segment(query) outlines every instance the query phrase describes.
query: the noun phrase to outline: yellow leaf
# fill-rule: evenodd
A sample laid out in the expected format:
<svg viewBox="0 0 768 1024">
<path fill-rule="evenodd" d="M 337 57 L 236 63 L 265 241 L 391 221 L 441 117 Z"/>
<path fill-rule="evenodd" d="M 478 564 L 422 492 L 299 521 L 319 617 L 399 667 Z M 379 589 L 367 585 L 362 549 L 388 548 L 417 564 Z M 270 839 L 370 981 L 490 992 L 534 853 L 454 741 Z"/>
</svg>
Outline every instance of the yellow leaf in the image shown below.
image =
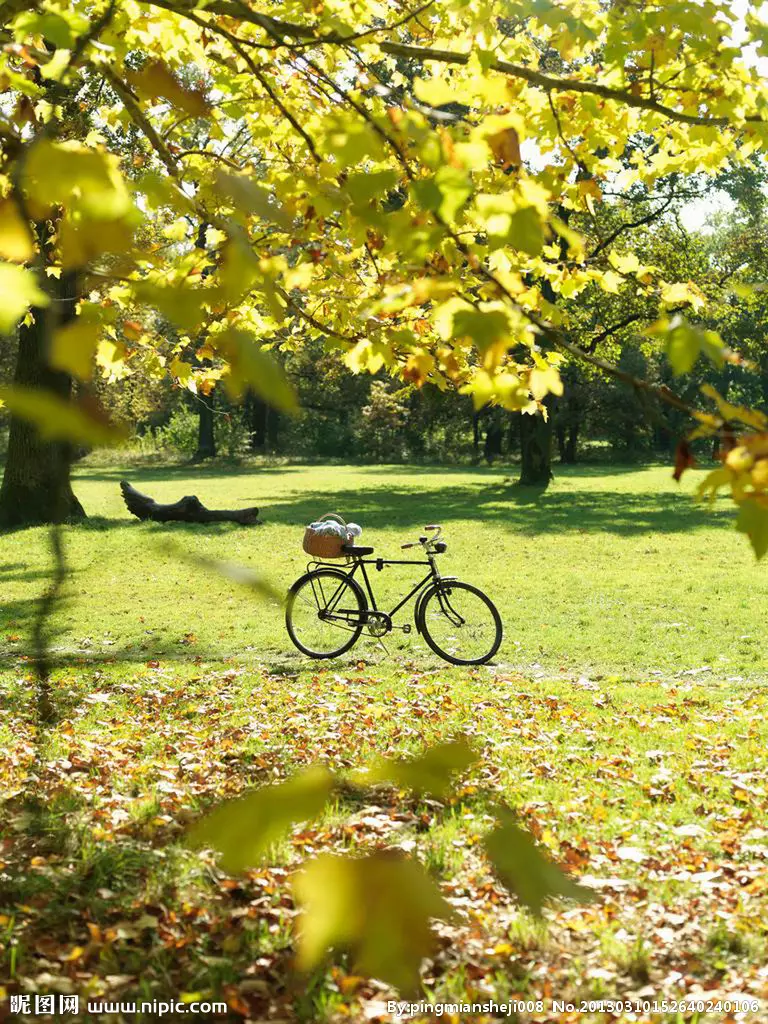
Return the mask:
<svg viewBox="0 0 768 1024">
<path fill-rule="evenodd" d="M 193 370 L 192 366 L 188 363 L 175 356 L 169 367 L 170 374 L 179 381 L 182 385 L 186 385 L 192 376 Z"/>
<path fill-rule="evenodd" d="M 511 167 L 518 166 L 522 163 L 519 135 L 514 127 L 506 127 L 499 132 L 487 137 L 487 142 L 496 160 L 506 169 Z"/>
<path fill-rule="evenodd" d="M 690 304 L 695 311 L 706 305 L 707 297 L 691 280 L 687 282 L 664 283 L 661 292 L 662 301 L 668 305 Z"/>
<path fill-rule="evenodd" d="M 0 201 L 0 257 L 13 262 L 21 263 L 31 258 L 34 252 L 30 227 L 25 222 L 20 215 L 16 204 L 12 199 L 8 198 Z"/>
<path fill-rule="evenodd" d="M 186 237 L 189 230 L 189 222 L 183 217 L 179 217 L 170 225 L 163 230 L 163 235 L 172 240 L 179 241 L 183 241 Z"/>
<path fill-rule="evenodd" d="M 0 398 L 14 415 L 34 424 L 43 438 L 49 440 L 63 440 L 86 445 L 112 445 L 124 439 L 125 433 L 112 425 L 98 407 L 81 402 L 70 401 L 46 391 L 19 386 L 0 389 Z"/>
<path fill-rule="evenodd" d="M 224 379 L 225 386 L 234 398 L 240 398 L 247 389 L 252 389 L 268 403 L 286 412 L 295 412 L 298 404 L 294 388 L 288 381 L 280 364 L 247 332 L 235 329 L 230 329 L 211 335 L 208 341 L 229 364 L 229 373 Z"/>
<path fill-rule="evenodd" d="M 210 106 L 202 91 L 198 89 L 190 89 L 182 85 L 162 61 L 157 60 L 147 63 L 141 70 L 128 74 L 128 79 L 133 87 L 139 92 L 153 99 L 159 98 L 166 99 L 174 106 L 195 117 L 202 117 L 210 113 Z"/>
<path fill-rule="evenodd" d="M 614 272 L 609 270 L 601 274 L 597 279 L 600 286 L 604 291 L 614 294 L 618 294 L 620 286 L 624 283 L 622 278 Z"/>
<path fill-rule="evenodd" d="M 457 101 L 457 89 L 448 77 L 434 77 L 429 79 L 418 78 L 414 80 L 414 94 L 418 100 L 431 106 L 438 107 Z"/>
<path fill-rule="evenodd" d="M 130 246 L 132 235 L 131 227 L 123 220 L 95 220 L 85 219 L 79 216 L 75 218 L 68 214 L 63 218 L 59 232 L 62 265 L 64 269 L 84 267 L 92 260 L 107 252 L 123 252 Z"/>
<path fill-rule="evenodd" d="M 529 387 L 533 396 L 537 401 L 541 401 L 547 394 L 551 393 L 559 396 L 563 394 L 563 383 L 557 369 L 552 366 L 542 368 L 534 367 L 531 371 L 529 379 Z"/>
<path fill-rule="evenodd" d="M 382 979 L 404 992 L 412 992 L 418 987 L 420 961 L 434 950 L 435 942 L 429 919 L 452 920 L 454 913 L 435 882 L 418 862 L 382 850 L 362 859 L 325 854 L 307 863 L 293 878 L 294 895 L 304 911 L 300 923 L 298 961 L 301 970 L 312 970 L 331 948 L 348 948 L 352 951 L 354 968 L 364 974 Z"/>
<path fill-rule="evenodd" d="M 641 269 L 641 265 L 636 255 L 632 253 L 628 254 L 620 254 L 613 250 L 609 255 L 609 262 L 620 274 L 625 275 L 633 274 Z"/>
<path fill-rule="evenodd" d="M 99 339 L 100 329 L 97 324 L 85 322 L 79 318 L 56 330 L 53 336 L 50 354 L 51 365 L 86 381 L 92 376 L 92 367 L 93 359 Z"/>
<path fill-rule="evenodd" d="M 31 306 L 46 306 L 50 299 L 40 288 L 33 272 L 15 264 L 7 263 L 0 263 L 0 335 L 9 333 Z"/>
<path fill-rule="evenodd" d="M 119 380 L 126 376 L 129 372 L 125 364 L 126 350 L 122 344 L 107 340 L 103 340 L 97 345 L 96 362 L 102 369 L 110 381 Z"/>
<path fill-rule="evenodd" d="M 304 263 L 286 271 L 284 276 L 285 286 L 289 290 L 293 288 L 306 289 L 312 282 L 315 275 L 315 268 L 313 264 L 309 263 Z"/>
<path fill-rule="evenodd" d="M 30 146 L 23 170 L 23 186 L 30 202 L 32 215 L 36 217 L 43 215 L 57 206 L 75 207 L 89 218 L 99 220 L 113 220 L 126 216 L 132 209 L 131 199 L 124 181 L 119 173 L 117 157 L 85 146 L 75 141 L 55 142 L 44 139 Z"/>
<path fill-rule="evenodd" d="M 356 374 L 363 372 L 375 373 L 383 367 L 388 357 L 391 357 L 391 350 L 389 346 L 380 342 L 374 342 L 366 339 L 358 342 L 344 355 L 344 363 Z"/>
</svg>

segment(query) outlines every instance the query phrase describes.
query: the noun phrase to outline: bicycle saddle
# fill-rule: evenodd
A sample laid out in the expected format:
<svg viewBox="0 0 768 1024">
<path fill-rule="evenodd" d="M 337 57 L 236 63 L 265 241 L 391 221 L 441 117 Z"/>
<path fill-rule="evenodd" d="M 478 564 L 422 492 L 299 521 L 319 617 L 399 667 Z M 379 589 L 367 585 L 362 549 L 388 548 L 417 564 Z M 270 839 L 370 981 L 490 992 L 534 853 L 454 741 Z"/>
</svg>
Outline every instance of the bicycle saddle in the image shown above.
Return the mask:
<svg viewBox="0 0 768 1024">
<path fill-rule="evenodd" d="M 346 554 L 360 557 L 372 554 L 374 550 L 374 547 L 363 546 L 359 546 L 351 544 L 342 545 L 342 551 Z"/>
</svg>

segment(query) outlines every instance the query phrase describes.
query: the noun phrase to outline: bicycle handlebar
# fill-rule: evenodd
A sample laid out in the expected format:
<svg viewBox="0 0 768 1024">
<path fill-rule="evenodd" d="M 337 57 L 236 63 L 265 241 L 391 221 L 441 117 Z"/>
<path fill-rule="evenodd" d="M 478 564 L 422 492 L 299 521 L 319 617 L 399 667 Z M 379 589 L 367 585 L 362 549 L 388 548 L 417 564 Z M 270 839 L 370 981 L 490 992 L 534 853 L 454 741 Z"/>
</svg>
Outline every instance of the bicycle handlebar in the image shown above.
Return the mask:
<svg viewBox="0 0 768 1024">
<path fill-rule="evenodd" d="M 401 545 L 401 549 L 406 549 L 414 547 L 418 545 L 426 546 L 435 542 L 441 534 L 442 528 L 440 524 L 433 524 L 424 526 L 424 530 L 436 531 L 430 539 L 425 536 L 420 537 L 418 541 L 406 543 Z"/>
</svg>

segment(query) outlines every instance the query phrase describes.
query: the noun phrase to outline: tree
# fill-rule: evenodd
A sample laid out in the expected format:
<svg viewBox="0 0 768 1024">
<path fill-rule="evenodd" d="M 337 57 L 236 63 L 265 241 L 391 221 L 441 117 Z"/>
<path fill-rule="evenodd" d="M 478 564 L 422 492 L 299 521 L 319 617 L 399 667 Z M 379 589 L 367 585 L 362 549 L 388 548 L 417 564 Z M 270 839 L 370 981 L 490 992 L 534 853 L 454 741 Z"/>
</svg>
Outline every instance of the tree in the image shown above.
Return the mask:
<svg viewBox="0 0 768 1024">
<path fill-rule="evenodd" d="M 13 417 L 10 426 L 7 456 L 7 466 L 0 489 L 0 528 L 11 528 L 36 522 L 47 523 L 85 516 L 83 508 L 73 493 L 69 478 L 69 472 L 73 454 L 72 444 L 67 440 L 46 441 L 30 420 Z M 18 337 L 18 357 L 15 382 L 19 388 L 34 389 L 69 403 L 72 391 L 72 376 L 50 366 L 46 348 L 47 340 L 57 328 L 51 324 L 52 317 L 63 328 L 74 318 L 73 306 L 78 293 L 77 276 L 70 272 L 50 280 L 47 305 L 32 307 L 30 321 L 20 327 Z M 49 229 L 42 223 L 37 229 L 42 237 Z M 40 247 L 45 251 L 45 239 Z"/>
<path fill-rule="evenodd" d="M 719 362 L 733 357 L 718 336 L 685 318 L 700 309 L 701 289 L 625 257 L 610 237 L 590 252 L 573 223 L 619 194 L 677 175 L 713 174 L 762 150 L 764 85 L 728 40 L 735 16 L 726 2 L 680 2 L 652 7 L 589 0 L 533 1 L 514 20 L 492 1 L 460 9 L 451 4 L 360 9 L 353 24 L 331 4 L 296 23 L 290 7 L 265 14 L 237 0 L 212 0 L 201 9 L 192 0 L 24 5 L 10 0 L 0 7 L 11 43 L 3 52 L 3 72 L 18 103 L 3 129 L 3 168 L 9 187 L 1 235 L 24 238 L 29 251 L 5 265 L 2 278 L 8 330 L 38 302 L 41 269 L 28 230 L 32 217 L 56 223 L 56 254 L 64 269 L 82 273 L 85 290 L 69 345 L 46 339 L 76 376 L 98 351 L 103 365 L 152 366 L 161 314 L 181 332 L 175 354 L 154 372 L 169 372 L 179 386 L 210 390 L 220 379 L 235 398 L 250 388 L 286 409 L 293 399 L 267 348 L 292 349 L 320 336 L 357 372 L 389 369 L 411 384 L 458 388 L 481 407 L 489 402 L 533 417 L 563 390 L 558 368 L 566 356 L 582 360 L 683 411 L 695 411 L 669 388 L 637 378 L 571 339 L 567 318 L 590 286 L 612 297 L 639 290 L 657 308 L 652 338 L 668 349 L 676 372 L 690 369 L 700 354 Z M 728 478 L 760 521 L 768 520 L 760 474 L 743 478 L 763 458 L 764 422 L 748 413 L 742 427 L 752 463 Z M 98 122 L 63 141 L 56 113 L 66 97 L 98 97 Z M 12 388 L 3 395 L 12 413 L 47 422 L 44 411 Z M 725 433 L 733 411 L 719 406 L 699 416 L 699 430 Z M 149 220 L 168 243 L 142 250 L 133 241 L 137 227 Z M 155 309 L 126 331 L 125 309 Z M 207 223 L 206 254 L 195 247 L 194 224 Z M 759 49 L 766 45 L 760 23 L 750 18 L 747 30 Z M 131 139 L 131 167 L 124 166 L 124 139 Z M 205 345 L 190 356 L 190 340 L 204 335 Z M 86 433 L 87 414 L 79 411 L 80 434 Z"/>
</svg>

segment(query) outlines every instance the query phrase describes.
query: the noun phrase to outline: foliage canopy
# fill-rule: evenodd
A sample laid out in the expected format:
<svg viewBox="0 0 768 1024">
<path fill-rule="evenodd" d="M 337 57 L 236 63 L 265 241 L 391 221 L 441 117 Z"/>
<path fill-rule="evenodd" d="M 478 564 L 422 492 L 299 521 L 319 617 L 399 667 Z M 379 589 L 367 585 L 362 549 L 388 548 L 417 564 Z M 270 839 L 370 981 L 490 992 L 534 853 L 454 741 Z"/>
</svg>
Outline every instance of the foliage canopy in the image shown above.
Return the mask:
<svg viewBox="0 0 768 1024">
<path fill-rule="evenodd" d="M 739 32 L 761 52 L 768 46 L 768 30 L 754 15 L 740 25 L 727 2 L 639 4 L 598 0 L 447 2 L 283 3 L 263 11 L 240 0 L 25 4 L 12 0 L 0 5 L 5 42 L 0 70 L 4 87 L 0 227 L 2 331 L 56 299 L 50 281 L 71 270 L 83 281 L 77 321 L 52 331 L 51 352 L 54 364 L 87 381 L 95 361 L 112 380 L 132 372 L 170 375 L 180 385 L 206 395 L 220 379 L 235 398 L 250 388 L 287 410 L 296 402 L 268 350 L 297 348 L 319 336 L 357 372 L 388 368 L 408 382 L 458 388 L 482 404 L 546 415 L 546 396 L 562 394 L 562 361 L 581 358 L 685 410 L 679 397 L 608 363 L 570 332 L 585 293 L 640 297 L 657 308 L 648 336 L 666 348 L 675 373 L 687 373 L 699 359 L 741 361 L 721 337 L 695 322 L 708 297 L 694 280 L 670 280 L 626 249 L 627 221 L 601 234 L 599 213 L 617 195 L 672 201 L 681 182 L 756 158 L 766 141 L 766 86 L 733 39 Z M 708 395 L 711 411 L 692 410 L 699 434 L 725 434 L 736 451 L 709 486 L 732 485 L 735 500 L 752 502 L 745 523 L 766 521 L 766 417 Z M 5 401 L 19 414 L 44 422 L 50 410 L 6 390 Z"/>
</svg>

